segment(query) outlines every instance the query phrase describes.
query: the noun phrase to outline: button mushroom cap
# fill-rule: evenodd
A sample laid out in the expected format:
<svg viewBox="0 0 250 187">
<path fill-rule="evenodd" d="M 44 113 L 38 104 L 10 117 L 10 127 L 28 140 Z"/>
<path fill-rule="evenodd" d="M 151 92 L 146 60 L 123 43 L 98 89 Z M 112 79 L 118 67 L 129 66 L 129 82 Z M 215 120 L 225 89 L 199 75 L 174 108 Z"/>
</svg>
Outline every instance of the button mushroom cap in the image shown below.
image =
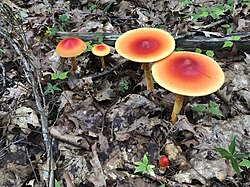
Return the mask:
<svg viewBox="0 0 250 187">
<path fill-rule="evenodd" d="M 201 96 L 210 94 L 218 90 L 223 84 L 225 79 L 224 74 L 222 70 L 216 61 L 209 57 L 205 55 L 192 52 L 187 52 L 184 51 L 180 52 L 174 52 L 167 57 L 159 61 L 154 63 L 152 67 L 152 74 L 154 79 L 159 85 L 168 90 L 174 93 L 187 96 Z"/>
<path fill-rule="evenodd" d="M 56 53 L 62 57 L 74 57 L 78 56 L 85 51 L 86 47 L 86 43 L 81 40 L 81 39 L 73 37 L 69 37 L 71 38 L 66 38 L 59 42 L 56 48 Z"/>
<path fill-rule="evenodd" d="M 175 47 L 175 42 L 173 37 L 167 32 L 163 30 L 155 28 L 141 28 L 137 29 L 131 30 L 121 35 L 117 40 L 115 44 L 115 48 L 118 53 L 125 58 L 136 62 L 147 63 L 156 61 L 164 58 L 173 52 L 173 51 Z"/>
<path fill-rule="evenodd" d="M 92 49 L 92 53 L 97 56 L 101 56 L 99 57 L 104 56 L 105 56 L 109 54 L 110 52 L 110 47 L 108 45 L 104 44 L 97 44 L 99 45 L 95 45 Z"/>
</svg>

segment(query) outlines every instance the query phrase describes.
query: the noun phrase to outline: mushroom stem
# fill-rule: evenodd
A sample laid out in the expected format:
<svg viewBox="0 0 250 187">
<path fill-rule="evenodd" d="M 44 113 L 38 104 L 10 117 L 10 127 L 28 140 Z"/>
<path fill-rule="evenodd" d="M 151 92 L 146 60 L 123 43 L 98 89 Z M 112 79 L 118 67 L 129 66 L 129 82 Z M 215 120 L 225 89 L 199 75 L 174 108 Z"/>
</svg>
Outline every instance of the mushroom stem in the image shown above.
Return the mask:
<svg viewBox="0 0 250 187">
<path fill-rule="evenodd" d="M 142 64 L 142 68 L 144 71 L 145 81 L 146 79 L 147 90 L 154 89 L 154 85 L 150 69 L 150 63 L 144 63 Z"/>
<path fill-rule="evenodd" d="M 99 57 L 101 58 L 102 69 L 103 68 L 105 68 L 105 63 L 104 56 Z"/>
<path fill-rule="evenodd" d="M 176 97 L 172 113 L 171 118 L 172 124 L 174 125 L 177 121 L 177 116 L 180 112 L 183 105 L 184 97 L 183 95 L 176 94 L 175 98 Z"/>
<path fill-rule="evenodd" d="M 74 72 L 78 69 L 77 64 L 76 57 L 71 57 L 72 71 Z"/>
</svg>

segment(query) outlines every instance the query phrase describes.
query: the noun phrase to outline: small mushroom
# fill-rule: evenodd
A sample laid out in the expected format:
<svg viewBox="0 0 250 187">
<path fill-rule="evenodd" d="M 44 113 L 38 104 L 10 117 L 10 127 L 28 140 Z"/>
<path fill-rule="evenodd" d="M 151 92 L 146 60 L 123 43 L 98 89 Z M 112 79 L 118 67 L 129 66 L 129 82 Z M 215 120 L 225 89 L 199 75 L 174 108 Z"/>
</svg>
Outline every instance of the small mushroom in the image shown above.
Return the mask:
<svg viewBox="0 0 250 187">
<path fill-rule="evenodd" d="M 71 58 L 72 70 L 74 72 L 78 69 L 77 67 L 76 56 L 78 56 L 84 52 L 86 48 L 86 44 L 81 39 L 73 37 L 68 37 L 70 38 L 66 38 L 59 42 L 56 48 L 56 53 L 62 57 L 66 57 Z"/>
<path fill-rule="evenodd" d="M 168 90 L 175 93 L 176 97 L 172 113 L 171 118 L 172 123 L 175 124 L 177 120 L 177 116 L 181 109 L 183 104 L 184 96 L 202 96 L 210 94 L 216 91 L 223 85 L 224 81 L 224 74 L 221 68 L 217 62 L 211 58 L 205 55 L 192 52 L 187 52 L 184 51 L 180 52 L 174 52 L 167 57 L 153 64 L 152 69 L 152 74 L 154 79 L 159 85 Z"/>
<path fill-rule="evenodd" d="M 108 45 L 104 44 L 97 44 L 99 45 L 95 45 L 92 49 L 92 53 L 95 55 L 100 57 L 101 59 L 102 68 L 105 68 L 105 63 L 104 56 L 108 55 L 110 52 L 110 47 Z"/>
<path fill-rule="evenodd" d="M 166 57 L 173 52 L 175 46 L 175 42 L 173 37 L 167 32 L 160 29 L 154 28 L 140 28 L 138 29 L 131 30 L 121 35 L 117 40 L 115 44 L 115 48 L 118 53 L 125 58 L 129 59 L 129 60 L 137 62 L 142 63 L 142 68 L 144 69 L 144 73 L 148 90 L 154 88 L 152 77 L 150 69 L 151 63 L 157 61 Z"/>
</svg>

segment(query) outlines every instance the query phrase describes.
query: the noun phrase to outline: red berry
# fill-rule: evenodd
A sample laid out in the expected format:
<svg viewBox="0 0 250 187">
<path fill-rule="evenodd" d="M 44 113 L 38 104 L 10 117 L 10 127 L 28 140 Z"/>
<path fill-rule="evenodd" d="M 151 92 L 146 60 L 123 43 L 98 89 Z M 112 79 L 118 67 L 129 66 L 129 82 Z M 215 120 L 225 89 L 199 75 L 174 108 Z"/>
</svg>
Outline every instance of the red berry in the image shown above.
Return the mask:
<svg viewBox="0 0 250 187">
<path fill-rule="evenodd" d="M 159 159 L 159 163 L 160 169 L 164 169 L 165 168 L 168 166 L 169 166 L 169 159 L 165 156 L 161 156 Z"/>
</svg>

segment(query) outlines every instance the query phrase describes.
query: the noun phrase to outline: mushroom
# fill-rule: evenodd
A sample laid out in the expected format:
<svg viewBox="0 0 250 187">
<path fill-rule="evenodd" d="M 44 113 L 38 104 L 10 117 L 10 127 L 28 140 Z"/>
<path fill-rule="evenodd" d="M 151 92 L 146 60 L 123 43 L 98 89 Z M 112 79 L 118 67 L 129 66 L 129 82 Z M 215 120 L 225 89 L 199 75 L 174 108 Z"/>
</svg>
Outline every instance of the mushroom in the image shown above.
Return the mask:
<svg viewBox="0 0 250 187">
<path fill-rule="evenodd" d="M 94 45 L 96 46 L 92 47 L 92 53 L 95 55 L 100 57 L 101 59 L 102 68 L 105 68 L 105 63 L 104 56 L 108 55 L 110 52 L 110 47 L 108 45 L 101 43 L 103 44 Z"/>
<path fill-rule="evenodd" d="M 56 53 L 62 57 L 66 57 L 71 58 L 72 70 L 74 72 L 78 69 L 77 67 L 76 56 L 78 56 L 84 52 L 86 48 L 86 44 L 81 39 L 73 37 L 68 37 L 70 38 L 66 38 L 59 42 L 56 48 Z"/>
<path fill-rule="evenodd" d="M 153 64 L 152 69 L 152 74 L 154 79 L 159 85 L 168 90 L 175 93 L 176 97 L 172 113 L 171 118 L 172 123 L 175 124 L 177 120 L 177 116 L 181 109 L 183 104 L 184 96 L 202 96 L 210 94 L 216 91 L 223 85 L 224 81 L 224 74 L 221 68 L 216 61 L 209 57 L 205 55 L 192 52 L 187 52 L 184 51 L 180 52 L 174 52 L 167 57 Z"/>
<path fill-rule="evenodd" d="M 129 60 L 137 62 L 142 63 L 142 69 L 144 69 L 144 73 L 148 90 L 154 88 L 154 86 L 151 73 L 150 68 L 151 63 L 157 61 L 166 57 L 173 52 L 175 46 L 175 42 L 173 37 L 167 32 L 160 29 L 154 28 L 141 28 L 137 29 L 131 30 L 121 35 L 117 40 L 115 44 L 115 48 L 118 53 L 125 58 L 129 59 Z"/>
</svg>

